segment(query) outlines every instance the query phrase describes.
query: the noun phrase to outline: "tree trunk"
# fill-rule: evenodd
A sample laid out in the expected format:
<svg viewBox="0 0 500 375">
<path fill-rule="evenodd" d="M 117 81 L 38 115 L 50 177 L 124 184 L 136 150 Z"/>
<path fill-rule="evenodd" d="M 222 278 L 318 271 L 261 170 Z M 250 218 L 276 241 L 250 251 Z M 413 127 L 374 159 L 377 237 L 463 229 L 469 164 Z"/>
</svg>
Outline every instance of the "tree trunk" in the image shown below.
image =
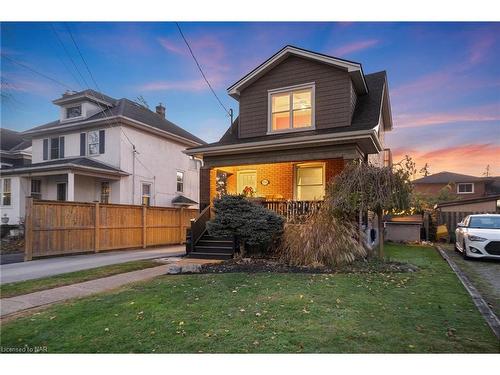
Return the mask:
<svg viewBox="0 0 500 375">
<path fill-rule="evenodd" d="M 384 235 L 383 214 L 383 210 L 378 208 L 377 212 L 379 241 L 378 247 L 377 250 L 377 254 L 379 258 L 383 258 L 384 256 Z"/>
</svg>

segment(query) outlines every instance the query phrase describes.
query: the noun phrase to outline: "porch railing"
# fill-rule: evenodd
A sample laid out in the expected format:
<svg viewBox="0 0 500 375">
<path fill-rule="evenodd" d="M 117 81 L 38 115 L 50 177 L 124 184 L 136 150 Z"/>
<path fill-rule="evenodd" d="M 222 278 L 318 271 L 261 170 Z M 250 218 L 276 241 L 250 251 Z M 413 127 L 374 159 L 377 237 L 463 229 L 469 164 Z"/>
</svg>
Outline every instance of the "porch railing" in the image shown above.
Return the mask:
<svg viewBox="0 0 500 375">
<path fill-rule="evenodd" d="M 206 227 L 206 223 L 210 220 L 211 216 L 211 206 L 209 205 L 201 212 L 199 216 L 191 220 L 191 226 L 188 230 L 187 237 L 188 239 L 186 243 L 186 252 L 189 253 L 193 250 L 196 243 L 201 237 L 205 231 Z"/>
<path fill-rule="evenodd" d="M 287 222 L 302 222 L 306 220 L 310 215 L 318 210 L 322 206 L 323 201 L 263 201 L 263 206 L 271 210 L 284 217 Z"/>
</svg>

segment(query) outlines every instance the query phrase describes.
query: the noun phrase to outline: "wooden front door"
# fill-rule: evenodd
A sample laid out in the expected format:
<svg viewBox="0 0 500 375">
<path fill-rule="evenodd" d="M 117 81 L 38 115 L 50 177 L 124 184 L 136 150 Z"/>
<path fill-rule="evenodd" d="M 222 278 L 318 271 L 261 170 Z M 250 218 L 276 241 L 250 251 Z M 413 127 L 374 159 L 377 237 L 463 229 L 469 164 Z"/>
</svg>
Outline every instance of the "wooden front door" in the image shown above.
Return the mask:
<svg viewBox="0 0 500 375">
<path fill-rule="evenodd" d="M 257 172 L 254 170 L 243 170 L 237 172 L 237 194 L 242 194 L 242 193 L 246 186 L 252 187 L 253 191 L 255 192 L 257 188 Z"/>
</svg>

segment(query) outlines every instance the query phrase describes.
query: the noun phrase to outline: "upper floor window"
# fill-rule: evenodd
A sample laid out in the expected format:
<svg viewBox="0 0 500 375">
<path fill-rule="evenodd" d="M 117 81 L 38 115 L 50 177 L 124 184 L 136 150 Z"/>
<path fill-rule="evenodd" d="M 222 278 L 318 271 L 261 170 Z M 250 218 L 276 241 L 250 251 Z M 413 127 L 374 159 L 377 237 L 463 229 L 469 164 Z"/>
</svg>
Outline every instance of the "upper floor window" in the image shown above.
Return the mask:
<svg viewBox="0 0 500 375">
<path fill-rule="evenodd" d="M 50 150 L 49 149 L 49 140 L 47 139 L 43 140 L 43 159 L 46 160 L 48 159 L 49 151 L 50 151 L 50 159 L 55 159 L 64 158 L 64 137 L 53 137 L 55 138 L 50 138 Z"/>
<path fill-rule="evenodd" d="M 4 206 L 10 206 L 11 204 L 11 179 L 9 178 L 5 178 L 4 180 L 3 178 L 1 185 L 0 184 L 1 190 L 1 204 Z"/>
<path fill-rule="evenodd" d="M 94 155 L 99 154 L 99 131 L 90 131 L 87 136 L 88 142 L 88 154 L 90 155 Z"/>
<path fill-rule="evenodd" d="M 474 183 L 458 183 L 457 186 L 457 194 L 470 194 L 474 193 Z"/>
<path fill-rule="evenodd" d="M 82 109 L 81 105 L 77 105 L 79 106 L 75 106 L 66 108 L 66 118 L 71 118 L 80 117 L 82 114 Z"/>
<path fill-rule="evenodd" d="M 300 130 L 314 127 L 314 84 L 297 86 L 292 88 L 273 90 L 269 91 L 269 104 L 270 110 L 269 123 L 269 131 L 274 132 Z"/>
<path fill-rule="evenodd" d="M 184 190 L 184 172 L 178 171 L 176 173 L 176 178 L 177 192 L 183 192 Z"/>
</svg>

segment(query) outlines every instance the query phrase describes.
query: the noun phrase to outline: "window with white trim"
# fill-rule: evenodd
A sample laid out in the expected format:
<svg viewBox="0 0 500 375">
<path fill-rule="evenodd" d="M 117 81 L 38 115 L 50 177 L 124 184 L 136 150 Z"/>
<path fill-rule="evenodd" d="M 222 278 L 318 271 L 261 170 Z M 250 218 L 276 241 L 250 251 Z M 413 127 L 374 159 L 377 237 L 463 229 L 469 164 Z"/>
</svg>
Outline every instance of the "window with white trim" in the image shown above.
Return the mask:
<svg viewBox="0 0 500 375">
<path fill-rule="evenodd" d="M 150 206 L 151 200 L 151 184 L 145 184 L 142 184 L 142 204 L 148 206 Z"/>
<path fill-rule="evenodd" d="M 296 166 L 295 175 L 295 191 L 296 199 L 300 201 L 310 201 L 321 200 L 324 198 L 325 190 L 324 164 L 301 164 Z"/>
<path fill-rule="evenodd" d="M 82 116 L 82 106 L 80 105 L 77 106 L 69 107 L 66 108 L 66 118 L 68 119 Z"/>
<path fill-rule="evenodd" d="M 103 181 L 102 183 L 101 181 L 101 186 L 100 203 L 107 204 L 109 203 L 109 198 L 111 189 L 110 187 L 110 183 L 107 181 Z"/>
<path fill-rule="evenodd" d="M 2 179 L 1 188 L 1 204 L 4 206 L 10 206 L 11 204 L 11 179 L 9 178 L 4 178 L 6 179 Z"/>
<path fill-rule="evenodd" d="M 273 90 L 269 92 L 269 104 L 270 108 L 269 123 L 269 132 L 282 132 L 305 129 L 314 127 L 314 84 L 307 86 L 303 86 L 293 89 Z"/>
<path fill-rule="evenodd" d="M 177 171 L 176 174 L 176 186 L 177 192 L 181 192 L 181 194 L 184 190 L 184 172 L 180 171 Z"/>
<path fill-rule="evenodd" d="M 87 133 L 88 151 L 88 155 L 95 155 L 99 154 L 99 130 L 94 130 L 96 131 L 90 131 Z"/>
<path fill-rule="evenodd" d="M 474 193 L 474 183 L 458 183 L 457 186 L 457 194 L 470 194 Z"/>
<path fill-rule="evenodd" d="M 32 179 L 31 182 L 31 197 L 33 197 L 35 199 L 40 199 L 42 198 L 41 189 L 41 180 L 36 179 Z"/>
</svg>

